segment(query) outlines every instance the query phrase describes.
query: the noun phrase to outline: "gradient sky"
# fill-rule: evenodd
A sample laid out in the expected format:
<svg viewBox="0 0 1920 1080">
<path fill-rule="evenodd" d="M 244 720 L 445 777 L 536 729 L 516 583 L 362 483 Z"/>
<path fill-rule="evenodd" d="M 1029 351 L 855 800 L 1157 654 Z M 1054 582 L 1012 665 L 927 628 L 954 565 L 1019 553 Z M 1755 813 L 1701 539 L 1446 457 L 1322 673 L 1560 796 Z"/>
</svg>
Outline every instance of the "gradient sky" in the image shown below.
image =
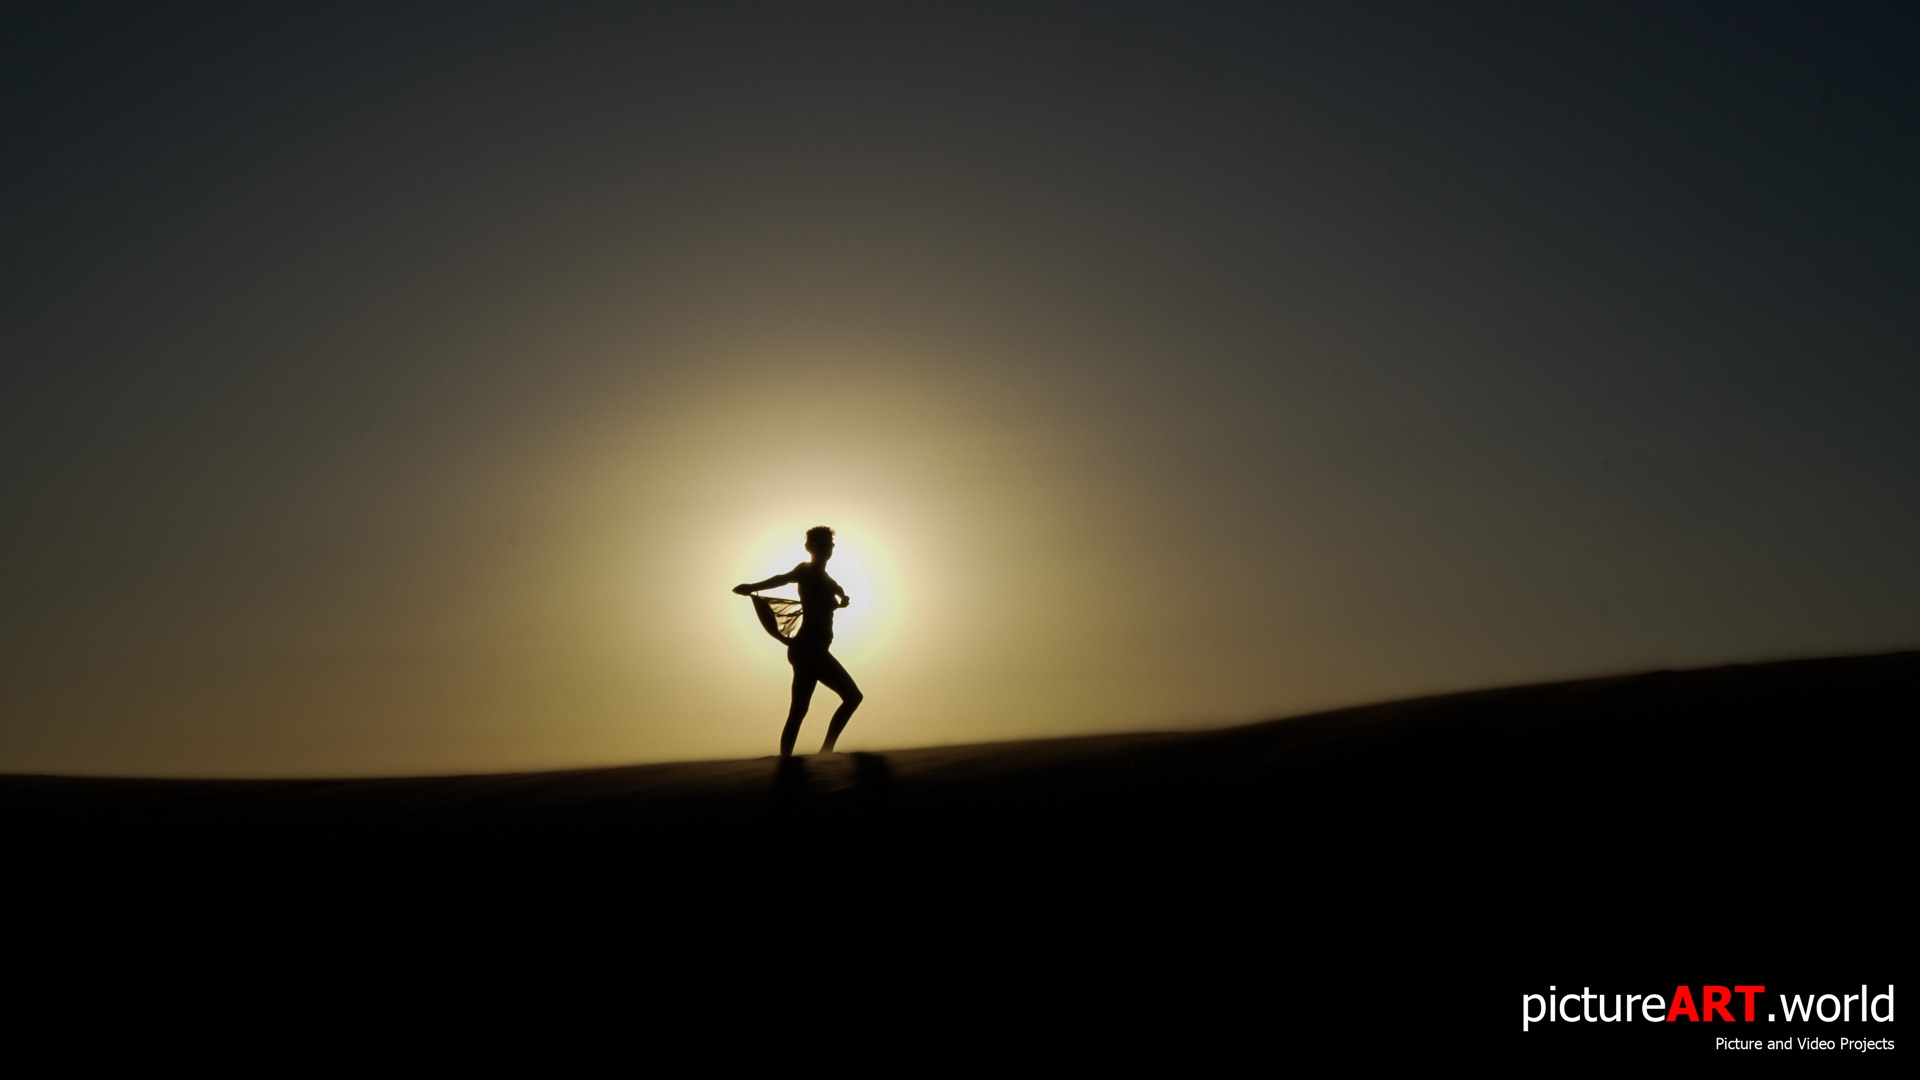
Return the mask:
<svg viewBox="0 0 1920 1080">
<path fill-rule="evenodd" d="M 514 770 L 773 753 L 788 669 L 730 586 L 791 568 L 808 525 L 837 527 L 851 608 L 836 648 L 868 693 L 844 749 L 1228 723 L 1418 693 L 1653 668 L 1920 646 L 1920 96 L 1914 16 L 1894 5 L 1008 4 L 467 4 L 9 5 L 0 25 L 4 498 L 0 521 L 0 771 L 254 776 Z"/>
</svg>

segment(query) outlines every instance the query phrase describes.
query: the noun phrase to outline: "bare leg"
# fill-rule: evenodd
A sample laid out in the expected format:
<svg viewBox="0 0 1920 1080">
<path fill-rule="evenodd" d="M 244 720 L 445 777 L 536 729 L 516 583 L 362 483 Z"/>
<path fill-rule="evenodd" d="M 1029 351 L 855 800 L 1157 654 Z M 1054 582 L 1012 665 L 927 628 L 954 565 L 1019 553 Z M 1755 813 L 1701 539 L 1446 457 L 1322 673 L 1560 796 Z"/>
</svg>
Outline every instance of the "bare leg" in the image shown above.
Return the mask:
<svg viewBox="0 0 1920 1080">
<path fill-rule="evenodd" d="M 854 712 L 863 701 L 863 695 L 850 675 L 835 658 L 828 654 L 823 656 L 817 670 L 817 680 L 825 684 L 843 699 L 833 715 L 822 748 L 822 752 L 833 752 L 838 738 Z"/>
<path fill-rule="evenodd" d="M 807 713 L 818 678 L 816 671 L 812 665 L 794 664 L 791 705 L 780 740 L 780 752 L 782 757 L 791 757 L 802 721 Z"/>
</svg>

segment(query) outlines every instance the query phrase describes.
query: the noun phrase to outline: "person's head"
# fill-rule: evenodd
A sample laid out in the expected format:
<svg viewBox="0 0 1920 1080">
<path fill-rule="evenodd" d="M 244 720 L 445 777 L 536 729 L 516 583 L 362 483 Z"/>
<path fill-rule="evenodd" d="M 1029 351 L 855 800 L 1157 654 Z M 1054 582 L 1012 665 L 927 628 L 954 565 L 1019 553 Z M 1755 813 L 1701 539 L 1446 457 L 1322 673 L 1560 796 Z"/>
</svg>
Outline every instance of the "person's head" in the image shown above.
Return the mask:
<svg viewBox="0 0 1920 1080">
<path fill-rule="evenodd" d="M 826 526 L 817 526 L 807 530 L 805 547 L 818 561 L 823 562 L 830 558 L 834 549 L 834 530 Z"/>
</svg>

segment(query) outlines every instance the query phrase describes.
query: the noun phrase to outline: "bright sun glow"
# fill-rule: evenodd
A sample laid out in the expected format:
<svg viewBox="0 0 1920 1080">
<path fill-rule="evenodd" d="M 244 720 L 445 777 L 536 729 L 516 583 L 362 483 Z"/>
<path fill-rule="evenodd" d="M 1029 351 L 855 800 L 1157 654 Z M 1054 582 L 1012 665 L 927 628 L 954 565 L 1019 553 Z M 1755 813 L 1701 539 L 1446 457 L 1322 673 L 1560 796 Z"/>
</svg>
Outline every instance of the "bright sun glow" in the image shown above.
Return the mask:
<svg viewBox="0 0 1920 1080">
<path fill-rule="evenodd" d="M 827 572 L 850 598 L 850 605 L 835 612 L 835 651 L 849 656 L 869 654 L 882 645 L 901 610 L 897 576 L 886 572 L 888 562 L 871 533 L 859 528 L 838 528 L 835 552 L 827 565 Z M 742 579 L 752 581 L 784 573 L 810 558 L 804 547 L 805 526 L 784 526 L 755 543 L 742 563 Z M 790 585 L 767 590 L 767 595 L 797 598 L 797 589 Z"/>
<path fill-rule="evenodd" d="M 842 636 L 857 629 L 864 622 L 876 598 L 872 586 L 872 581 L 860 557 L 846 548 L 837 548 L 827 567 L 827 572 L 841 587 L 850 600 L 849 605 L 836 612 L 834 619 L 836 634 Z M 776 557 L 779 561 L 771 567 L 769 574 L 784 572 L 799 564 L 810 560 L 803 548 L 798 558 L 789 563 L 783 556 Z M 798 598 L 797 586 L 786 585 L 767 590 L 766 595 L 793 598 Z"/>
</svg>

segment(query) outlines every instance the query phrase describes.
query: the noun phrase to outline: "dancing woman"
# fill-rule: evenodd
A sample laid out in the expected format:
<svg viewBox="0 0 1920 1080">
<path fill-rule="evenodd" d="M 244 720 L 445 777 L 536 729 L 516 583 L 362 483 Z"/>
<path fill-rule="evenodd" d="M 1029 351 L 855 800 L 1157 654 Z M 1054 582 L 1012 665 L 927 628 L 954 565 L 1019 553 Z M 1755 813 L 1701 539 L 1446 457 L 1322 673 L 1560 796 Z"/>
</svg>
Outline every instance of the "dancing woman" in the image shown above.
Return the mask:
<svg viewBox="0 0 1920 1080">
<path fill-rule="evenodd" d="M 851 676 L 831 653 L 833 612 L 851 602 L 841 587 L 825 571 L 834 550 L 834 530 L 822 525 L 807 530 L 805 547 L 813 559 L 795 566 L 792 571 L 754 583 L 737 585 L 732 591 L 743 596 L 788 583 L 798 583 L 802 613 L 800 628 L 788 645 L 788 659 L 793 671 L 791 707 L 780 740 L 781 757 L 789 757 L 817 684 L 824 683 L 843 699 L 830 721 L 821 752 L 833 752 L 837 739 L 864 697 Z"/>
</svg>

